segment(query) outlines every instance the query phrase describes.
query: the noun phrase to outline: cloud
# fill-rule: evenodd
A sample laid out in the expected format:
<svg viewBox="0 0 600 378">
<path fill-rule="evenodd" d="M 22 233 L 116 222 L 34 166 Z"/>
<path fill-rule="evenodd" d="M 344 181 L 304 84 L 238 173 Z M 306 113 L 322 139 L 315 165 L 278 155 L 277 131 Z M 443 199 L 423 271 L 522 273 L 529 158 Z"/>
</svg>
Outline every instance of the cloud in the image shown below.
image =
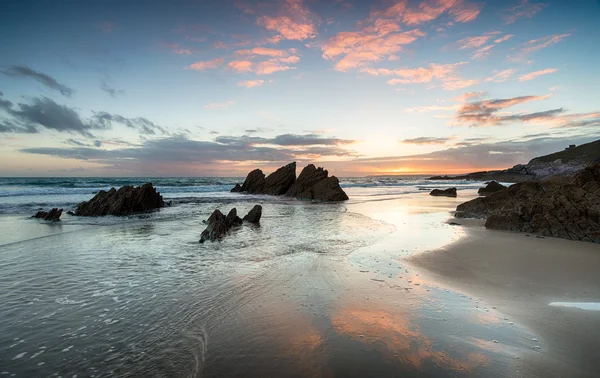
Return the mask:
<svg viewBox="0 0 600 378">
<path fill-rule="evenodd" d="M 235 60 L 228 63 L 228 67 L 232 68 L 234 70 L 239 73 L 250 72 L 252 71 L 253 62 L 249 61 L 245 61 Z"/>
<path fill-rule="evenodd" d="M 90 122 L 93 128 L 103 129 L 107 129 L 112 127 L 114 123 L 120 124 L 132 129 L 135 129 L 139 131 L 143 134 L 153 135 L 159 133 L 168 134 L 166 129 L 143 117 L 128 118 L 120 115 L 100 111 L 102 112 L 95 112 Z"/>
<path fill-rule="evenodd" d="M 112 97 L 115 98 L 119 96 L 120 95 L 122 95 L 126 92 L 123 90 L 116 89 L 112 87 L 105 82 L 103 81 L 101 85 L 101 89 Z"/>
<path fill-rule="evenodd" d="M 496 36 L 500 32 L 491 32 L 484 35 L 476 37 L 467 38 L 459 41 L 459 44 L 461 44 L 461 49 L 472 48 L 478 48 L 472 56 L 472 59 L 483 59 L 487 57 L 491 54 L 493 48 L 499 44 L 505 42 L 515 36 L 511 34 L 495 39 L 493 42 L 495 42 L 484 47 L 483 45 Z"/>
<path fill-rule="evenodd" d="M 492 47 L 496 46 L 492 44 L 481 48 L 477 50 L 476 51 L 472 56 L 471 58 L 474 59 L 483 59 L 487 57 L 491 54 Z"/>
<path fill-rule="evenodd" d="M 532 3 L 528 0 L 521 0 L 520 4 L 507 10 L 508 14 L 504 17 L 506 24 L 510 24 L 516 21 L 521 18 L 531 18 L 537 13 L 547 6 L 547 4 L 541 3 Z"/>
<path fill-rule="evenodd" d="M 447 13 L 452 17 L 455 22 L 466 23 L 476 19 L 480 12 L 481 4 L 471 3 L 461 0 L 422 0 L 418 7 L 411 8 L 406 6 L 406 2 L 404 2 L 405 6 L 400 16 L 402 21 L 409 25 L 414 25 L 434 20 L 441 16 L 442 14 Z M 395 9 L 400 10 L 401 6 Z"/>
<path fill-rule="evenodd" d="M 291 56 L 286 58 L 273 58 L 262 62 L 258 62 L 235 60 L 228 63 L 228 66 L 236 72 L 241 73 L 253 72 L 259 75 L 266 75 L 278 72 L 291 70 L 296 68 L 290 65 L 298 62 L 299 58 L 295 56 Z"/>
<path fill-rule="evenodd" d="M 454 98 L 454 100 L 461 102 L 465 102 L 472 99 L 480 98 L 486 95 L 486 92 L 479 91 L 475 91 L 473 92 L 468 92 Z"/>
<path fill-rule="evenodd" d="M 457 71 L 460 66 L 467 64 L 466 61 L 452 64 L 431 64 L 426 67 L 421 67 L 414 69 L 405 68 L 399 69 L 390 69 L 382 68 L 378 69 L 370 68 L 363 68 L 359 71 L 375 76 L 396 76 L 396 78 L 390 79 L 386 82 L 390 85 L 429 83 L 435 80 L 439 81 L 442 88 L 446 90 L 454 90 L 464 88 L 478 84 L 480 80 L 474 79 L 463 79 L 458 75 Z"/>
<path fill-rule="evenodd" d="M 98 140 L 94 140 L 93 143 L 89 143 L 82 141 L 70 138 L 66 140 L 65 139 L 65 143 L 71 145 L 81 147 L 89 147 L 93 146 L 100 147 L 102 146 L 102 141 Z"/>
<path fill-rule="evenodd" d="M 464 103 L 457 112 L 456 119 L 457 123 L 472 126 L 495 126 L 514 121 L 532 121 L 538 119 L 545 119 L 564 112 L 563 108 L 549 110 L 541 112 L 531 113 L 509 114 L 504 111 L 505 109 L 513 106 L 530 102 L 548 99 L 550 95 L 544 96 L 522 96 L 505 99 L 500 99 L 484 100 Z"/>
<path fill-rule="evenodd" d="M 69 97 L 74 93 L 73 89 L 66 86 L 57 82 L 57 80 L 52 77 L 48 75 L 34 70 L 26 66 L 19 66 L 13 65 L 7 69 L 0 71 L 7 76 L 16 77 L 29 78 L 37 81 L 47 87 L 54 90 L 59 91 L 63 95 Z"/>
<path fill-rule="evenodd" d="M 519 77 L 519 81 L 527 81 L 532 80 L 540 76 L 550 74 L 555 72 L 559 70 L 552 68 L 548 68 L 550 69 L 546 69 L 533 72 L 523 75 Z"/>
<path fill-rule="evenodd" d="M 464 38 L 458 41 L 459 47 L 461 49 L 469 49 L 478 48 L 482 46 L 486 43 L 493 38 L 496 33 L 491 33 L 483 35 Z"/>
<path fill-rule="evenodd" d="M 235 52 L 238 55 L 260 55 L 272 57 L 277 57 L 281 58 L 286 57 L 289 55 L 287 51 L 278 49 L 259 47 L 254 48 L 246 50 L 239 50 Z"/>
<path fill-rule="evenodd" d="M 559 34 L 551 35 L 536 39 L 531 40 L 522 45 L 520 49 L 520 54 L 513 56 L 506 57 L 511 60 L 519 60 L 523 58 L 530 53 L 544 49 L 563 40 L 571 35 L 569 32 L 564 34 Z"/>
<path fill-rule="evenodd" d="M 498 44 L 509 40 L 510 39 L 514 37 L 514 35 L 513 34 L 509 34 L 495 40 L 494 42 Z"/>
<path fill-rule="evenodd" d="M 224 59 L 222 58 L 217 58 L 207 61 L 201 61 L 194 63 L 187 67 L 185 68 L 201 71 L 211 69 L 215 69 L 222 65 L 224 63 Z"/>
<path fill-rule="evenodd" d="M 354 68 L 366 66 L 371 63 L 380 61 L 386 59 L 399 52 L 403 51 L 403 46 L 413 43 L 420 37 L 425 36 L 425 33 L 417 29 L 399 33 L 392 33 L 381 35 L 376 31 L 372 31 L 367 27 L 361 31 L 355 32 L 341 32 L 332 37 L 322 46 L 323 58 L 330 60 L 341 58 L 335 65 L 335 70 L 344 72 Z"/>
<path fill-rule="evenodd" d="M 444 144 L 453 138 L 449 138 L 427 137 L 417 137 L 419 138 L 408 139 L 402 140 L 401 143 L 408 144 L 424 145 L 439 144 Z"/>
<path fill-rule="evenodd" d="M 181 55 L 190 55 L 198 51 L 189 48 L 185 48 L 180 45 L 181 44 L 173 43 L 161 43 L 161 47 L 162 46 L 171 50 L 174 54 Z"/>
<path fill-rule="evenodd" d="M 436 105 L 433 105 L 429 106 L 423 106 L 417 107 L 405 108 L 406 113 L 419 113 L 432 112 L 445 111 L 454 110 L 458 109 L 459 105 L 452 105 L 444 106 Z"/>
<path fill-rule="evenodd" d="M 238 83 L 238 86 L 241 86 L 247 88 L 252 88 L 261 86 L 266 82 L 263 80 L 249 80 L 245 81 L 242 81 Z"/>
<path fill-rule="evenodd" d="M 220 103 L 211 103 L 204 106 L 205 109 L 211 109 L 209 110 L 220 109 L 226 109 L 233 105 L 234 103 L 234 101 L 226 101 L 228 102 Z"/>
<path fill-rule="evenodd" d="M 504 70 L 500 70 L 502 71 L 494 70 L 492 76 L 485 79 L 484 78 L 484 82 L 502 82 L 506 81 L 512 77 L 515 73 L 516 71 L 513 69 L 508 69 Z"/>
<path fill-rule="evenodd" d="M 316 22 L 314 21 L 315 17 L 304 5 L 302 0 L 285 0 L 280 11 L 280 14 L 276 16 L 262 16 L 257 19 L 257 24 L 270 31 L 277 32 L 276 37 L 270 41 L 275 43 L 281 40 L 291 40 L 302 41 L 315 38 L 318 35 Z"/>
<path fill-rule="evenodd" d="M 324 157 L 347 157 L 358 156 L 354 152 L 339 146 L 351 142 L 342 139 L 330 138 L 320 138 L 314 135 L 301 135 L 285 134 L 270 138 L 264 138 L 244 136 L 238 137 L 219 137 L 214 141 L 202 141 L 192 140 L 180 135 L 164 138 L 146 140 L 139 147 L 128 147 L 107 150 L 87 147 L 61 148 L 25 148 L 20 151 L 26 153 L 89 161 L 95 163 L 118 167 L 122 169 L 134 171 L 149 169 L 154 169 L 165 174 L 187 174 L 196 169 L 200 169 L 203 164 L 220 164 L 224 162 L 231 166 L 231 163 L 242 164 L 249 162 L 281 163 L 297 160 L 312 160 Z"/>
</svg>

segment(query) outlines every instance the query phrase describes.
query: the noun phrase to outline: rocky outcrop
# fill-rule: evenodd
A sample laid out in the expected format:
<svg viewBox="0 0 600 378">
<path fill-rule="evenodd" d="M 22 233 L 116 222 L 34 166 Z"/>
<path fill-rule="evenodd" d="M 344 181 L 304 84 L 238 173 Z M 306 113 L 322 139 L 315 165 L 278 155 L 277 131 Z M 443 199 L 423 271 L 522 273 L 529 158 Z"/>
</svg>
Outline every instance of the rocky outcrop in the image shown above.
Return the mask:
<svg viewBox="0 0 600 378">
<path fill-rule="evenodd" d="M 292 163 L 280 168 L 268 176 L 266 177 L 264 187 L 261 194 L 274 195 L 282 195 L 286 193 L 296 180 L 296 163 L 292 161 Z"/>
<path fill-rule="evenodd" d="M 238 183 L 237 183 L 234 188 L 231 189 L 232 194 L 233 193 L 238 192 L 242 192 L 242 186 Z"/>
<path fill-rule="evenodd" d="M 246 192 L 250 194 L 262 194 L 263 189 L 265 184 L 265 176 L 263 172 L 259 169 L 255 169 L 249 173 L 244 182 L 241 188 L 241 192 Z"/>
<path fill-rule="evenodd" d="M 89 201 L 80 203 L 76 208 L 75 215 L 80 216 L 99 216 L 112 215 L 121 216 L 144 212 L 164 207 L 165 205 L 162 197 L 150 183 L 147 183 L 138 187 L 129 186 L 125 186 L 118 189 L 112 188 L 108 191 L 101 190 Z"/>
<path fill-rule="evenodd" d="M 544 180 L 540 180 L 515 184 L 504 190 L 491 194 L 486 197 L 480 197 L 458 206 L 456 216 L 462 218 L 487 218 L 485 227 L 491 229 L 519 231 L 574 240 L 589 241 L 600 243 L 600 162 L 571 176 L 554 177 Z"/>
<path fill-rule="evenodd" d="M 440 196 L 453 197 L 457 197 L 457 189 L 455 188 L 449 188 L 444 190 L 440 189 L 435 189 L 430 192 L 431 197 L 432 196 Z"/>
<path fill-rule="evenodd" d="M 339 180 L 334 176 L 328 176 L 328 171 L 321 168 L 317 168 L 312 164 L 305 167 L 297 178 L 295 177 L 296 166 L 295 162 L 284 166 L 265 178 L 263 173 L 259 169 L 250 172 L 242 186 L 238 184 L 230 191 L 254 194 L 285 195 L 299 199 L 321 201 L 325 202 L 342 201 L 348 200 L 348 197 L 339 184 Z"/>
<path fill-rule="evenodd" d="M 46 221 L 59 221 L 63 211 L 63 209 L 54 208 L 47 212 L 45 211 L 39 211 L 34 215 L 31 217 L 42 219 Z"/>
<path fill-rule="evenodd" d="M 502 185 L 495 181 L 490 181 L 485 187 L 478 190 L 478 194 L 483 196 L 487 195 L 506 189 L 506 186 Z"/>
<path fill-rule="evenodd" d="M 243 220 L 237 215 L 237 208 L 232 208 L 226 217 L 219 209 L 216 209 L 206 221 L 207 227 L 201 234 L 199 243 L 203 243 L 208 240 L 213 241 L 220 240 L 229 233 L 231 229 L 237 226 L 241 226 L 243 224 Z M 261 205 L 257 205 L 244 217 L 244 221 L 257 224 L 260 219 L 262 211 Z"/>
<path fill-rule="evenodd" d="M 246 221 L 250 223 L 257 224 L 259 223 L 262 215 L 262 206 L 258 205 L 255 205 L 245 217 L 244 215 L 243 221 Z"/>
</svg>

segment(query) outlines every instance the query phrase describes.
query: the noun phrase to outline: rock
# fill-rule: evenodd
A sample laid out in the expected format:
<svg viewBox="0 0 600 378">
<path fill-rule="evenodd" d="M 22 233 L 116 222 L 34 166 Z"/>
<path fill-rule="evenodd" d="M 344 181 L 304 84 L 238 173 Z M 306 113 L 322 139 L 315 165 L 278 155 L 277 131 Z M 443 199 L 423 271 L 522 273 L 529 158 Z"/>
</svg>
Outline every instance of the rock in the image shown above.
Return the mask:
<svg viewBox="0 0 600 378">
<path fill-rule="evenodd" d="M 435 189 L 430 192 L 431 197 L 432 196 L 440 196 L 453 197 L 457 197 L 457 192 L 456 188 L 450 188 L 442 190 L 440 189 Z"/>
<path fill-rule="evenodd" d="M 313 164 L 310 164 L 304 168 L 298 177 L 295 182 L 289 189 L 286 193 L 287 196 L 292 197 L 296 197 L 308 199 L 313 199 L 312 194 L 309 194 L 312 187 L 322 180 L 328 177 L 328 171 L 320 167 L 316 168 Z"/>
<path fill-rule="evenodd" d="M 59 221 L 63 211 L 63 209 L 54 208 L 47 212 L 45 211 L 39 211 L 34 215 L 31 217 L 42 219 L 46 221 Z"/>
<path fill-rule="evenodd" d="M 503 185 L 495 181 L 491 181 L 485 186 L 487 187 L 481 188 L 477 191 L 479 195 L 488 195 L 507 188 Z"/>
<path fill-rule="evenodd" d="M 89 201 L 80 203 L 76 208 L 75 215 L 80 216 L 97 216 L 114 215 L 118 216 L 127 215 L 144 212 L 160 208 L 165 206 L 162 196 L 156 190 L 150 182 L 138 187 L 125 186 L 118 189 L 112 188 L 108 191 L 102 190 L 98 193 Z"/>
<path fill-rule="evenodd" d="M 232 208 L 226 217 L 219 209 L 216 209 L 206 221 L 202 222 L 208 225 L 201 235 L 199 242 L 203 243 L 208 240 L 213 241 L 213 242 L 221 239 L 228 234 L 233 227 L 240 226 L 243 224 L 243 220 L 238 217 L 236 208 Z M 256 224 L 260 219 L 262 211 L 262 207 L 260 205 L 256 205 L 243 219 Z"/>
<path fill-rule="evenodd" d="M 339 184 L 339 180 L 335 176 L 331 176 L 320 181 L 312 187 L 312 199 L 317 201 L 330 202 L 345 201 L 349 199 L 345 192 L 341 188 Z"/>
<path fill-rule="evenodd" d="M 312 164 L 305 167 L 297 178 L 295 177 L 296 163 L 293 162 L 277 170 L 265 178 L 263 173 L 259 169 L 250 172 L 241 188 L 242 192 L 255 194 L 284 195 L 300 199 L 322 201 L 344 201 L 349 198 L 339 185 L 339 180 L 334 176 L 328 177 L 328 171 L 322 168 L 317 168 Z M 237 184 L 231 191 L 239 193 L 240 189 Z"/>
<path fill-rule="evenodd" d="M 228 231 L 230 227 L 227 227 L 227 218 L 217 209 L 210 216 L 207 221 L 207 227 L 201 234 L 200 243 L 204 243 L 206 240 L 215 241 L 222 238 Z"/>
<path fill-rule="evenodd" d="M 296 163 L 292 161 L 292 163 L 280 168 L 271 174 L 266 178 L 262 194 L 273 195 L 281 195 L 285 194 L 296 181 Z"/>
<path fill-rule="evenodd" d="M 249 222 L 249 223 L 258 224 L 262 215 L 262 206 L 258 205 L 255 205 L 246 216 L 244 216 L 243 220 Z"/>
<path fill-rule="evenodd" d="M 546 179 L 520 183 L 512 185 L 504 190 L 490 194 L 486 197 L 480 197 L 462 204 L 458 206 L 456 216 L 460 218 L 486 218 L 485 227 L 490 229 L 509 230 L 562 238 L 600 243 L 600 163 L 597 163 L 571 176 L 557 176 Z"/>
<path fill-rule="evenodd" d="M 231 189 L 231 192 L 242 192 L 243 190 L 242 191 L 242 186 L 238 183 L 237 183 L 234 188 Z"/>
<path fill-rule="evenodd" d="M 263 172 L 259 169 L 255 169 L 248 174 L 242 186 L 241 191 L 246 192 L 252 194 L 261 194 L 265 184 L 265 176 Z"/>
<path fill-rule="evenodd" d="M 72 211 L 67 211 L 67 214 L 71 216 L 75 216 L 76 214 Z"/>
</svg>

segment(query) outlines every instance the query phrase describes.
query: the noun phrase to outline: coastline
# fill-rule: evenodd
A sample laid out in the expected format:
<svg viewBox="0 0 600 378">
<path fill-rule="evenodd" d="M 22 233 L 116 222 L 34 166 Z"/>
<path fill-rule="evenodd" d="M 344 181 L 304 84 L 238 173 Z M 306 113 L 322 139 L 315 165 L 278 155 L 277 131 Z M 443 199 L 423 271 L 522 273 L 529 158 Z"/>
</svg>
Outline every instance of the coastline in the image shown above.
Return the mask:
<svg viewBox="0 0 600 378">
<path fill-rule="evenodd" d="M 460 219 L 464 233 L 462 238 L 441 248 L 409 257 L 406 261 L 423 271 L 424 276 L 445 286 L 478 296 L 513 320 L 524 325 L 538 333 L 546 345 L 536 354 L 529 354 L 530 363 L 524 365 L 524 376 L 592 376 L 600 367 L 595 352 L 600 344 L 596 335 L 600 325 L 599 312 L 575 308 L 550 306 L 554 302 L 598 302 L 600 298 L 600 277 L 597 273 L 597 268 L 600 264 L 600 245 L 554 238 L 541 238 L 523 233 L 487 230 L 481 226 L 483 221 Z"/>
</svg>

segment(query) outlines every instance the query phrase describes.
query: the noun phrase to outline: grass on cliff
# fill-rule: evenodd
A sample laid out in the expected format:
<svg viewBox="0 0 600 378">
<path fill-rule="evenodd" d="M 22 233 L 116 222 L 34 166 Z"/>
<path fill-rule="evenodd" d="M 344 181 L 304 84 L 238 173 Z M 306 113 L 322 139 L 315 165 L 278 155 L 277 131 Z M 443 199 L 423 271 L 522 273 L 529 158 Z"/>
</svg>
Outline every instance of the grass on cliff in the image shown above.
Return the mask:
<svg viewBox="0 0 600 378">
<path fill-rule="evenodd" d="M 551 154 L 532 159 L 530 163 L 535 163 L 552 162 L 558 159 L 561 159 L 563 163 L 576 160 L 587 162 L 594 162 L 600 158 L 600 140 L 599 140 L 578 146 L 572 149 L 565 150 Z"/>
</svg>

